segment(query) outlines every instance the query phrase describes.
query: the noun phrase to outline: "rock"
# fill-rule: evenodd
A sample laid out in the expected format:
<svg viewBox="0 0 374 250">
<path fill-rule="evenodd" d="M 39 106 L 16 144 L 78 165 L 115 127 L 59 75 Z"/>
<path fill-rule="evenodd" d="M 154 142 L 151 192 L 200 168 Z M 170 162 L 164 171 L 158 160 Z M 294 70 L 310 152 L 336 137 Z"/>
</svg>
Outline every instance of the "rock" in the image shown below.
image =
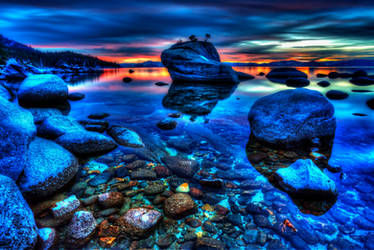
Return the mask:
<svg viewBox="0 0 374 250">
<path fill-rule="evenodd" d="M 359 86 L 368 86 L 374 84 L 374 77 L 372 76 L 361 76 L 359 77 L 354 77 L 349 81 L 352 83 Z"/>
<path fill-rule="evenodd" d="M 11 90 L 6 87 L 2 84 L 0 82 L 0 97 L 6 100 L 11 101 L 14 99 L 14 95 L 11 91 Z"/>
<path fill-rule="evenodd" d="M 39 138 L 37 138 L 32 142 L 31 142 L 26 156 L 28 160 L 23 172 L 19 178 L 18 182 L 19 182 L 20 189 L 24 195 L 30 195 L 34 197 L 42 197 L 47 196 L 62 188 L 74 177 L 77 172 L 79 167 L 77 159 L 68 151 L 52 141 Z"/>
<path fill-rule="evenodd" d="M 374 98 L 370 99 L 366 102 L 366 103 L 369 108 L 374 110 Z"/>
<path fill-rule="evenodd" d="M 337 72 L 331 72 L 328 74 L 328 78 L 333 79 L 335 79 L 339 77 L 339 73 Z"/>
<path fill-rule="evenodd" d="M 107 208 L 112 207 L 118 207 L 122 206 L 124 202 L 124 198 L 121 192 L 108 192 L 106 193 L 100 194 L 98 197 L 98 201 L 100 205 Z"/>
<path fill-rule="evenodd" d="M 274 82 L 281 83 L 286 83 L 287 79 L 292 78 L 308 78 L 307 74 L 298 70 L 294 68 L 274 68 L 276 69 L 272 69 L 266 76 L 269 80 Z"/>
<path fill-rule="evenodd" d="M 144 193 L 147 195 L 154 195 L 159 194 L 165 191 L 166 187 L 164 184 L 155 183 L 153 184 L 147 185 L 144 190 Z"/>
<path fill-rule="evenodd" d="M 110 116 L 108 113 L 93 113 L 95 114 L 91 114 L 87 117 L 90 119 L 98 119 L 98 120 L 106 118 Z"/>
<path fill-rule="evenodd" d="M 176 239 L 176 236 L 172 234 L 164 234 L 166 235 L 161 235 L 159 236 L 157 241 L 156 243 L 161 249 L 165 249 L 169 247 Z"/>
<path fill-rule="evenodd" d="M 163 82 L 162 82 L 156 82 L 155 85 L 158 86 L 166 86 L 170 84 Z"/>
<path fill-rule="evenodd" d="M 322 87 L 326 87 L 330 86 L 330 83 L 327 81 L 321 81 L 317 83 L 318 85 Z"/>
<path fill-rule="evenodd" d="M 132 208 L 125 213 L 118 221 L 118 225 L 120 225 L 123 232 L 135 239 L 140 239 L 145 238 L 151 234 L 157 226 L 161 219 L 162 215 L 159 211 L 145 208 Z"/>
<path fill-rule="evenodd" d="M 346 99 L 348 96 L 348 94 L 344 92 L 337 90 L 329 90 L 326 94 L 327 98 L 331 99 L 332 100 L 339 100 Z"/>
<path fill-rule="evenodd" d="M 124 146 L 136 148 L 140 148 L 145 147 L 145 146 L 140 136 L 134 131 L 130 129 L 126 128 L 122 126 L 113 126 L 108 130 L 108 134 L 119 144 Z"/>
<path fill-rule="evenodd" d="M 81 204 L 80 202 L 75 195 L 71 195 L 65 199 L 56 203 L 54 207 L 51 208 L 51 211 L 55 218 L 61 219 L 65 219 L 63 220 L 70 218 L 74 213 L 80 206 Z"/>
<path fill-rule="evenodd" d="M 221 179 L 201 179 L 200 182 L 201 185 L 206 187 L 215 188 L 222 188 L 224 184 L 223 180 Z"/>
<path fill-rule="evenodd" d="M 100 223 L 99 228 L 98 236 L 100 237 L 117 236 L 118 236 L 119 232 L 119 226 L 110 225 L 108 221 L 109 220 L 104 220 Z"/>
<path fill-rule="evenodd" d="M 57 116 L 52 116 L 48 117 L 37 127 L 38 135 L 39 136 L 49 139 L 55 139 L 62 135 L 75 131 L 83 131 L 84 129 L 76 120 L 68 116 L 60 115 L 55 115 Z"/>
<path fill-rule="evenodd" d="M 37 229 L 34 218 L 33 213 L 24 199 L 16 184 L 11 178 L 1 175 L 0 176 L 0 190 L 1 194 L 0 199 L 0 244 L 2 249 L 33 249 L 37 241 Z"/>
<path fill-rule="evenodd" d="M 136 180 L 153 180 L 157 179 L 157 176 L 155 171 L 142 168 L 140 169 L 139 169 L 132 171 L 130 175 L 131 179 Z"/>
<path fill-rule="evenodd" d="M 355 77 L 364 77 L 368 75 L 366 71 L 364 70 L 356 70 L 352 75 L 353 79 Z"/>
<path fill-rule="evenodd" d="M 15 59 L 12 58 L 8 60 L 6 65 L 3 71 L 3 73 L 8 81 L 20 81 L 26 78 L 27 77 L 27 73 L 23 65 L 19 64 Z"/>
<path fill-rule="evenodd" d="M 256 243 L 257 239 L 258 231 L 257 229 L 249 229 L 245 231 L 243 235 L 243 239 L 246 244 L 252 244 Z"/>
<path fill-rule="evenodd" d="M 161 55 L 161 60 L 163 64 L 168 70 L 170 75 L 174 82 L 211 82 L 234 83 L 238 83 L 239 81 L 236 72 L 227 64 L 221 63 L 219 55 L 214 46 L 210 42 L 196 41 L 188 41 L 186 42 L 178 43 L 163 51 Z"/>
<path fill-rule="evenodd" d="M 298 78 L 291 78 L 287 79 L 285 83 L 286 83 L 287 86 L 292 87 L 304 87 L 309 85 L 310 83 L 310 81 L 308 79 L 300 77 L 296 77 Z"/>
<path fill-rule="evenodd" d="M 88 182 L 89 185 L 93 187 L 96 187 L 107 182 L 112 178 L 113 174 L 109 171 L 105 171 L 98 175 L 97 175 Z"/>
<path fill-rule="evenodd" d="M 85 94 L 77 92 L 72 93 L 68 94 L 68 100 L 75 101 L 81 100 L 85 98 Z"/>
<path fill-rule="evenodd" d="M 255 77 L 249 74 L 242 72 L 236 71 L 236 72 L 238 76 L 239 81 L 243 81 L 250 80 L 254 79 Z"/>
<path fill-rule="evenodd" d="M 169 169 L 177 175 L 181 177 L 191 177 L 196 173 L 198 165 L 198 162 L 193 160 L 185 159 L 179 157 L 173 156 L 166 156 L 162 158 L 163 161 Z"/>
<path fill-rule="evenodd" d="M 128 83 L 130 83 L 132 80 L 132 78 L 128 77 L 124 77 L 123 80 L 123 82 Z"/>
<path fill-rule="evenodd" d="M 91 212 L 85 211 L 77 211 L 74 215 L 68 227 L 66 235 L 66 243 L 70 245 L 75 247 L 82 246 L 88 242 L 92 237 L 94 234 L 96 230 L 97 224 L 95 219 Z"/>
<path fill-rule="evenodd" d="M 333 137 L 335 133 L 336 122 L 334 115 L 334 108 L 323 95 L 316 91 L 300 88 L 293 90 L 285 90 L 258 99 L 252 107 L 249 114 L 249 120 L 251 127 L 251 133 L 259 140 L 271 144 L 288 147 L 295 146 L 301 142 L 307 140 L 317 137 Z"/>
<path fill-rule="evenodd" d="M 16 181 L 23 170 L 26 163 L 26 153 L 30 142 L 35 138 L 36 130 L 31 113 L 4 99 L 0 97 L 0 174 L 10 177 Z"/>
<path fill-rule="evenodd" d="M 26 78 L 21 84 L 17 94 L 19 103 L 24 106 L 44 106 L 52 104 L 58 104 L 63 103 L 67 101 L 68 92 L 68 88 L 66 83 L 59 77 L 55 75 L 49 74 L 42 75 L 31 75 Z"/>
<path fill-rule="evenodd" d="M 88 155 L 101 154 L 112 150 L 117 147 L 114 141 L 110 138 L 101 134 L 95 132 L 85 131 L 74 131 L 65 134 L 57 138 L 56 142 L 74 154 L 79 155 Z"/>
<path fill-rule="evenodd" d="M 166 167 L 161 165 L 159 165 L 153 168 L 156 173 L 158 178 L 162 178 L 170 176 L 172 174 L 170 170 Z"/>
<path fill-rule="evenodd" d="M 329 197 L 335 197 L 337 193 L 336 187 L 334 181 L 332 180 L 326 175 L 314 164 L 312 160 L 308 159 L 304 160 L 303 159 L 299 159 L 288 167 L 279 169 L 275 173 L 275 178 L 279 183 L 282 188 L 292 195 L 299 196 L 309 196 L 322 197 L 320 196 Z"/>
<path fill-rule="evenodd" d="M 38 229 L 38 237 L 39 235 L 38 247 L 37 249 L 45 250 L 52 249 L 56 245 L 58 238 L 57 233 L 55 229 L 46 227 L 47 228 L 44 228 Z"/>
<path fill-rule="evenodd" d="M 95 120 L 80 120 L 79 122 L 86 130 L 91 131 L 98 132 L 102 133 L 103 132 L 108 128 L 109 124 L 107 121 Z"/>
<path fill-rule="evenodd" d="M 177 124 L 177 122 L 171 119 L 167 118 L 164 119 L 160 121 L 156 124 L 158 128 L 165 130 L 171 130 L 175 128 L 176 128 Z"/>
<path fill-rule="evenodd" d="M 319 79 L 320 78 L 327 77 L 327 74 L 319 73 L 316 75 Z"/>
<path fill-rule="evenodd" d="M 34 123 L 36 124 L 40 124 L 42 121 L 51 116 L 62 116 L 62 114 L 60 110 L 56 108 L 29 108 L 28 111 L 30 111 L 34 118 Z"/>
<path fill-rule="evenodd" d="M 169 217 L 178 219 L 194 213 L 196 212 L 197 205 L 196 204 L 188 194 L 184 193 L 176 193 L 171 196 L 165 200 L 164 205 L 164 210 L 165 214 Z"/>
<path fill-rule="evenodd" d="M 196 243 L 196 244 L 194 249 L 201 250 L 205 249 L 218 250 L 224 250 L 225 248 L 225 244 L 221 241 L 220 240 L 208 237 L 198 237 Z"/>
</svg>

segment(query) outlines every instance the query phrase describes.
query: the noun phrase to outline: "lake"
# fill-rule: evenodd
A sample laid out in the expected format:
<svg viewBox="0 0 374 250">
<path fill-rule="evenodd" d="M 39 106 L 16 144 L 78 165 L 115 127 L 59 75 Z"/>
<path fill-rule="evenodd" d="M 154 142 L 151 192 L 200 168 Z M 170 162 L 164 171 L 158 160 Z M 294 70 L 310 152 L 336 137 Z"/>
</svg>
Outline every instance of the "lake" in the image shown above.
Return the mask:
<svg viewBox="0 0 374 250">
<path fill-rule="evenodd" d="M 336 183 L 338 191 L 337 200 L 325 207 L 323 212 L 317 214 L 301 208 L 287 194 L 271 184 L 248 160 L 248 149 L 250 130 L 248 114 L 254 102 L 259 98 L 289 88 L 285 85 L 271 82 L 264 76 L 257 76 L 261 72 L 267 73 L 272 69 L 268 67 L 239 67 L 235 69 L 256 76 L 256 79 L 242 82 L 236 86 L 213 86 L 192 84 L 160 86 L 154 84 L 160 81 L 170 83 L 171 79 L 165 68 L 135 68 L 131 75 L 127 69 L 107 69 L 101 74 L 80 79 L 69 85 L 69 92 L 81 92 L 87 96 L 82 101 L 72 102 L 70 115 L 77 119 L 86 119 L 90 113 L 105 112 L 111 115 L 106 119 L 112 124 L 121 124 L 136 131 L 159 160 L 165 154 L 182 156 L 203 163 L 207 160 L 216 164 L 224 164 L 232 166 L 228 171 L 221 167 L 203 165 L 201 176 L 223 178 L 222 173 L 226 171 L 228 176 L 227 182 L 224 190 L 207 189 L 208 199 L 198 200 L 198 218 L 203 223 L 209 220 L 211 212 L 203 207 L 209 200 L 214 200 L 240 219 L 229 218 L 229 223 L 240 232 L 246 229 L 256 230 L 256 236 L 236 234 L 229 238 L 224 222 L 218 221 L 213 231 L 206 233 L 213 238 L 221 238 L 228 245 L 234 248 L 239 248 L 243 240 L 251 244 L 264 245 L 263 239 L 259 239 L 260 235 L 265 235 L 265 242 L 276 242 L 286 247 L 303 248 L 308 246 L 313 248 L 326 249 L 330 243 L 339 248 L 350 248 L 363 247 L 369 232 L 374 230 L 374 214 L 371 210 L 374 206 L 374 111 L 367 107 L 366 101 L 374 96 L 374 92 L 352 92 L 352 90 L 365 90 L 374 91 L 374 86 L 356 86 L 350 83 L 348 79 L 337 79 L 317 78 L 316 73 L 343 72 L 355 72 L 356 68 L 316 68 L 302 67 L 297 69 L 308 74 L 311 84 L 306 88 L 320 91 L 323 95 L 329 90 L 340 90 L 350 94 L 347 99 L 329 101 L 334 105 L 337 127 L 328 163 L 341 167 L 342 171 L 337 173 L 325 172 Z M 181 113 L 180 118 L 172 118 L 178 123 L 174 130 L 161 130 L 155 125 L 172 113 Z M 242 211 L 248 201 L 261 205 L 268 213 L 246 213 Z M 273 227 L 287 219 L 298 229 L 298 233 L 284 232 Z M 181 228 L 171 231 L 179 237 L 187 233 Z M 316 84 L 325 79 L 332 84 L 324 88 Z M 235 178 L 230 175 L 236 171 L 246 178 Z M 126 76 L 130 77 L 134 80 L 127 84 L 121 80 Z M 374 74 L 374 68 L 366 68 L 369 74 Z M 151 204 L 152 200 L 143 199 L 144 204 Z M 135 153 L 128 149 L 123 149 L 123 153 Z M 252 183 L 242 187 L 244 181 Z M 198 233 L 199 228 L 190 228 Z M 268 156 L 273 152 L 268 150 Z M 187 182 L 194 182 L 193 178 Z"/>
</svg>

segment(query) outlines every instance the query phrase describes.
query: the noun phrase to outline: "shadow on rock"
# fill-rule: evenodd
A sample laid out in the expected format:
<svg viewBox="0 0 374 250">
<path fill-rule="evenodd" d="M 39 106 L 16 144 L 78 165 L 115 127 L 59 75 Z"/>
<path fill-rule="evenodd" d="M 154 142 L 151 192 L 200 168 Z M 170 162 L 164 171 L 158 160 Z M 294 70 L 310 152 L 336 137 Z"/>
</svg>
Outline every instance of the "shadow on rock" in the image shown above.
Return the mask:
<svg viewBox="0 0 374 250">
<path fill-rule="evenodd" d="M 233 93 L 237 86 L 237 84 L 221 85 L 215 85 L 196 83 L 173 83 L 170 87 L 167 94 L 163 99 L 163 107 L 171 109 L 176 110 L 180 112 L 194 116 L 199 116 L 206 115 L 212 112 L 212 111 L 219 101 L 228 98 Z"/>
</svg>

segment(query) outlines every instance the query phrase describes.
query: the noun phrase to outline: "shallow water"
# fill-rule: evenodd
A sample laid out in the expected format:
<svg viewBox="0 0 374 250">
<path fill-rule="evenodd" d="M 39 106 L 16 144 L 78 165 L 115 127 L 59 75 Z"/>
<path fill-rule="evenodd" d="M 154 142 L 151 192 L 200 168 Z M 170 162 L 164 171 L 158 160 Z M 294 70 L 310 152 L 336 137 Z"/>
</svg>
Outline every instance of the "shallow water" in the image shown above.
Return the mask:
<svg viewBox="0 0 374 250">
<path fill-rule="evenodd" d="M 78 119 L 85 119 L 90 113 L 106 112 L 111 115 L 106 119 L 113 124 L 120 123 L 137 131 L 156 154 L 177 154 L 199 160 L 206 158 L 234 163 L 233 171 L 248 171 L 250 178 L 261 184 L 251 198 L 253 202 L 265 202 L 275 211 L 277 220 L 291 219 L 301 232 L 298 236 L 277 233 L 286 246 L 304 248 L 299 238 L 313 248 L 325 249 L 331 241 L 341 248 L 364 247 L 369 237 L 368 233 L 374 231 L 374 214 L 371 210 L 374 206 L 374 111 L 365 106 L 367 100 L 374 97 L 374 92 L 360 93 L 351 90 L 374 90 L 374 86 L 356 86 L 350 83 L 348 79 L 333 79 L 317 78 L 316 73 L 328 73 L 332 71 L 345 72 L 354 72 L 355 68 L 297 68 L 309 75 L 311 83 L 307 88 L 319 91 L 323 94 L 332 89 L 342 90 L 350 95 L 346 100 L 331 101 L 335 108 L 335 115 L 337 119 L 337 127 L 330 160 L 330 164 L 342 166 L 342 173 L 333 174 L 325 170 L 326 174 L 336 182 L 339 194 L 337 200 L 327 212 L 319 216 L 308 214 L 300 211 L 287 194 L 274 187 L 249 163 L 246 153 L 246 146 L 249 140 L 250 129 L 247 117 L 252 104 L 260 97 L 288 88 L 287 86 L 268 81 L 265 76 L 257 76 L 261 72 L 268 73 L 272 68 L 262 67 L 238 67 L 237 70 L 255 75 L 256 79 L 242 82 L 237 86 L 220 86 L 216 87 L 195 85 L 176 86 L 172 85 L 159 87 L 153 84 L 159 81 L 171 83 L 167 70 L 163 68 L 138 68 L 131 74 L 125 69 L 114 70 L 108 69 L 102 74 L 89 79 L 83 79 L 69 86 L 70 92 L 83 92 L 87 97 L 81 101 L 72 102 L 70 115 Z M 160 130 L 155 124 L 174 112 L 182 113 L 181 118 L 175 119 L 178 123 L 177 128 L 170 131 Z M 181 150 L 167 142 L 172 138 L 179 138 L 182 136 L 201 143 L 186 150 Z M 327 80 L 332 84 L 326 88 L 319 87 L 316 82 Z M 130 76 L 134 80 L 129 83 L 122 83 L 122 77 Z M 374 74 L 374 68 L 366 68 L 369 74 Z M 282 208 L 273 204 L 277 201 L 282 201 Z M 265 227 L 264 231 L 270 234 L 273 229 Z M 366 114 L 368 116 L 356 116 L 352 113 Z M 233 196 L 240 200 L 240 193 Z M 211 169 L 213 174 L 219 170 Z M 233 183 L 240 183 L 233 179 Z"/>
</svg>

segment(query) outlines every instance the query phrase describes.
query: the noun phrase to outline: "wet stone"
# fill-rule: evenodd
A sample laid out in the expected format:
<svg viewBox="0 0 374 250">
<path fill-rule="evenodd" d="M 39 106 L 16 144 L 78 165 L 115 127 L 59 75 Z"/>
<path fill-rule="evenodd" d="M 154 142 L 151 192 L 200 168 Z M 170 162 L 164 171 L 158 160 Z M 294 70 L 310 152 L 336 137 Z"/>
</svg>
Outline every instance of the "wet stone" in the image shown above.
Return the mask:
<svg viewBox="0 0 374 250">
<path fill-rule="evenodd" d="M 224 250 L 225 248 L 225 246 L 223 242 L 219 240 L 208 237 L 199 237 L 196 242 L 196 248 L 199 249 L 211 249 Z"/>
<path fill-rule="evenodd" d="M 67 219 L 71 216 L 72 216 L 75 211 L 79 208 L 81 204 L 80 202 L 75 195 L 72 195 L 65 199 L 56 203 L 54 207 L 51 208 L 51 211 L 55 218 Z"/>
<path fill-rule="evenodd" d="M 201 225 L 201 221 L 198 219 L 192 218 L 194 217 L 190 217 L 188 218 L 187 218 L 185 222 L 190 226 L 194 228 L 200 227 Z"/>
<path fill-rule="evenodd" d="M 88 182 L 89 185 L 93 187 L 96 187 L 102 184 L 104 184 L 111 179 L 112 175 L 112 173 L 107 171 L 104 171 L 104 172 L 97 175 Z"/>
<path fill-rule="evenodd" d="M 57 242 L 58 238 L 56 231 L 54 228 L 41 228 L 39 229 L 38 230 L 38 238 L 39 238 L 37 247 L 40 249 L 44 250 L 53 249 L 53 248 Z"/>
<path fill-rule="evenodd" d="M 117 208 L 106 208 L 108 209 L 100 210 L 97 214 L 97 216 L 103 217 L 107 217 L 108 216 L 119 212 L 119 209 Z"/>
<path fill-rule="evenodd" d="M 161 235 L 159 236 L 157 241 L 156 243 L 159 247 L 163 249 L 167 248 L 176 240 L 176 236 L 171 234 L 164 234 L 166 235 Z"/>
<path fill-rule="evenodd" d="M 153 184 L 147 185 L 148 186 L 144 189 L 144 193 L 147 195 L 154 195 L 162 193 L 166 188 L 166 186 L 162 184 L 154 183 L 156 184 Z"/>
<path fill-rule="evenodd" d="M 154 170 L 156 173 L 158 178 L 162 178 L 167 177 L 171 175 L 171 171 L 167 168 L 165 166 L 159 165 L 155 167 Z"/>
<path fill-rule="evenodd" d="M 139 169 L 132 171 L 131 174 L 130 173 L 131 179 L 138 180 L 153 180 L 157 179 L 157 176 L 155 171 L 146 169 Z"/>
<path fill-rule="evenodd" d="M 166 118 L 160 121 L 156 124 L 158 128 L 159 128 L 163 130 L 171 130 L 176 128 L 177 124 L 177 122 L 169 118 Z"/>
<path fill-rule="evenodd" d="M 192 177 L 195 173 L 197 170 L 198 164 L 196 161 L 172 156 L 167 156 L 162 159 L 168 168 L 177 175 L 181 177 Z"/>
<path fill-rule="evenodd" d="M 95 219 L 91 212 L 83 211 L 79 211 L 74 214 L 74 215 L 69 225 L 68 224 L 67 238 L 67 242 L 69 245 L 76 246 L 81 246 L 88 242 L 91 238 L 95 232 L 97 224 Z"/>
<path fill-rule="evenodd" d="M 186 216 L 195 212 L 197 206 L 196 204 L 188 194 L 182 193 L 178 193 L 174 194 L 165 200 L 164 205 L 164 211 L 167 216 L 173 218 L 182 218 Z"/>
<path fill-rule="evenodd" d="M 214 234 L 217 233 L 217 230 L 213 224 L 209 221 L 208 221 L 204 223 L 202 227 L 203 230 L 210 233 Z"/>
<path fill-rule="evenodd" d="M 134 161 L 126 165 L 126 168 L 129 170 L 133 170 L 135 169 L 147 167 L 147 165 L 146 161 L 141 160 L 137 160 L 135 161 Z"/>
<path fill-rule="evenodd" d="M 93 113 L 95 114 L 91 114 L 87 117 L 90 119 L 103 119 L 110 116 L 108 113 Z"/>
<path fill-rule="evenodd" d="M 98 201 L 100 205 L 107 208 L 112 207 L 119 207 L 123 205 L 124 199 L 122 193 L 118 192 L 109 192 L 101 194 L 98 197 Z"/>
</svg>

